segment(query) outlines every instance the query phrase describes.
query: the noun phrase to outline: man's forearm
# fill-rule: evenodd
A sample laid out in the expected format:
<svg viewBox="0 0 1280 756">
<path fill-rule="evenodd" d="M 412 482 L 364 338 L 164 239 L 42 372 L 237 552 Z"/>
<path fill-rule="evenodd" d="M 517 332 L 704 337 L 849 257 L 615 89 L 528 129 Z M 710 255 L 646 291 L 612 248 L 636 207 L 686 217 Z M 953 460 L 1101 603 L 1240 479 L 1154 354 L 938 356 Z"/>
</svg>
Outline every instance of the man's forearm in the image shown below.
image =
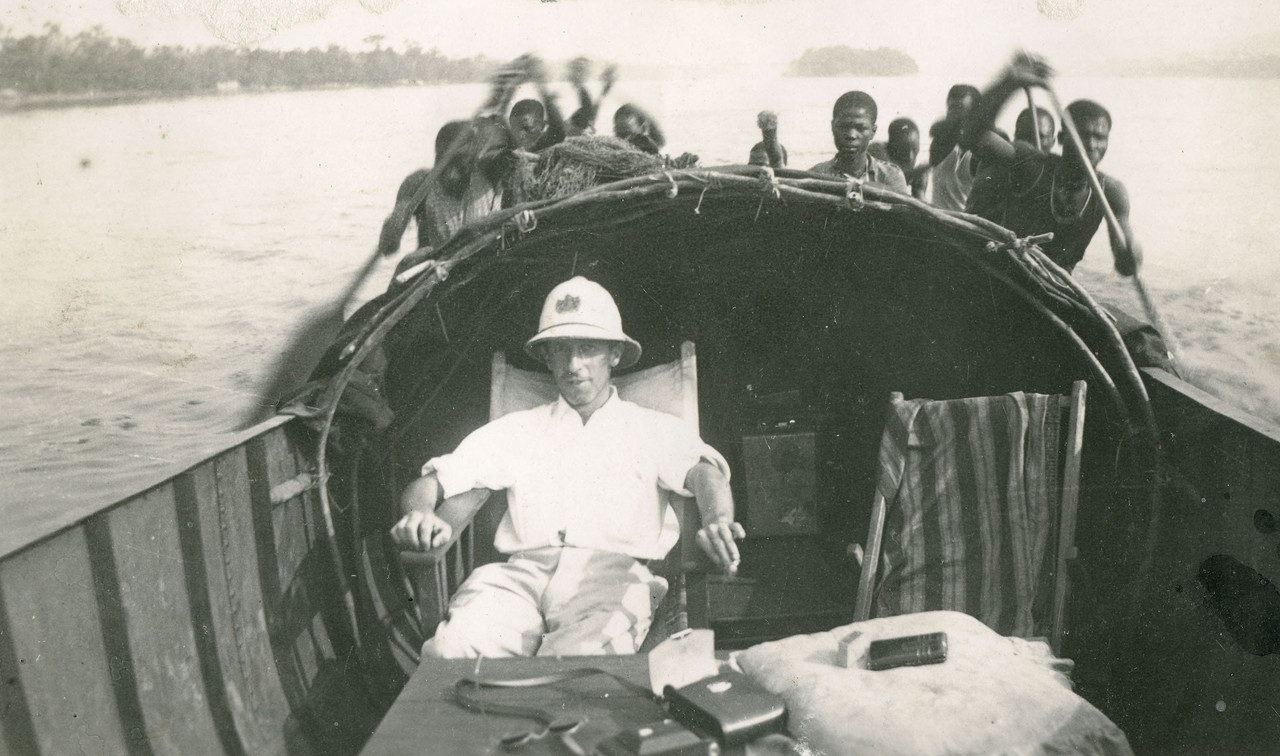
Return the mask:
<svg viewBox="0 0 1280 756">
<path fill-rule="evenodd" d="M 688 475 L 688 488 L 694 495 L 704 525 L 716 522 L 734 522 L 734 504 L 731 489 L 727 478 L 716 466 L 704 461 L 697 464 Z"/>
<path fill-rule="evenodd" d="M 407 486 L 401 497 L 401 514 L 407 514 L 414 511 L 425 513 L 433 512 L 439 499 L 440 487 L 435 474 L 428 474 L 417 479 Z"/>
<path fill-rule="evenodd" d="M 983 137 L 995 128 L 995 121 L 1005 103 L 1018 87 L 1008 76 L 1001 76 L 987 91 L 983 92 L 977 104 L 965 120 L 958 141 L 963 150 L 980 150 Z"/>
</svg>

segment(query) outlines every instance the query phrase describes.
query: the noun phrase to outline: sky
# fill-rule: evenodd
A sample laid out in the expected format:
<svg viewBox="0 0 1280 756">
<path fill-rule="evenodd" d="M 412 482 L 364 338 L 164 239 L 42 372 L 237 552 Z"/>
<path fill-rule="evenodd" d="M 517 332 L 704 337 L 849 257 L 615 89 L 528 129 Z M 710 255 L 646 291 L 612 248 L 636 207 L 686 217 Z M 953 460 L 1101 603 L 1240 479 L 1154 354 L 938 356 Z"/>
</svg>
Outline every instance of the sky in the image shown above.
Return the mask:
<svg viewBox="0 0 1280 756">
<path fill-rule="evenodd" d="M 17 34 L 38 33 L 46 22 L 57 22 L 69 34 L 95 25 L 140 44 L 231 45 L 289 49 L 335 44 L 359 50 L 370 36 L 382 35 L 385 45 L 400 47 L 409 41 L 455 56 L 485 55 L 506 59 L 531 50 L 553 60 L 581 54 L 622 63 L 663 62 L 677 65 L 734 64 L 776 68 L 811 47 L 842 44 L 863 48 L 894 47 L 910 53 L 926 74 L 989 75 L 1019 46 L 1041 53 L 1065 71 L 1092 58 L 1176 58 L 1184 54 L 1218 59 L 1280 50 L 1280 16 L 1271 0 L 848 0 L 21 0 L 0 11 L 0 24 Z"/>
</svg>

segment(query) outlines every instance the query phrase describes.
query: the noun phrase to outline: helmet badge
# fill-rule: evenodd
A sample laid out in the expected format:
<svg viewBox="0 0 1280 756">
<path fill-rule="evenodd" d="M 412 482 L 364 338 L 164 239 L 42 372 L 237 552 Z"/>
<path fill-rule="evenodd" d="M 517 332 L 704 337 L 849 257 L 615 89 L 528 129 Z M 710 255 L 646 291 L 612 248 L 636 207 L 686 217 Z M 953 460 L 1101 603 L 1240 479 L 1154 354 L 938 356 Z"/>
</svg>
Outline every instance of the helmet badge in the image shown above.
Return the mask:
<svg viewBox="0 0 1280 756">
<path fill-rule="evenodd" d="M 555 307 L 557 313 L 564 313 L 577 311 L 580 305 L 580 301 L 579 297 L 569 294 L 557 301 Z"/>
</svg>

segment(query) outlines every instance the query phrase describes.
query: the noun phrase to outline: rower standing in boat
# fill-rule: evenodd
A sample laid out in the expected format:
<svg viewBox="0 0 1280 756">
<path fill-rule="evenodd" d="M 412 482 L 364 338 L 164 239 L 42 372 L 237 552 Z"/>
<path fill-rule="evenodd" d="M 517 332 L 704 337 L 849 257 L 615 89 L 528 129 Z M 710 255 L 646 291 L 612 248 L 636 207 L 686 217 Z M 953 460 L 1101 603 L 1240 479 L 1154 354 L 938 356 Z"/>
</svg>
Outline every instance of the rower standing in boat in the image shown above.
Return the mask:
<svg viewBox="0 0 1280 756">
<path fill-rule="evenodd" d="M 428 212 L 426 202 L 422 201 L 411 207 L 413 198 L 431 175 L 431 169 L 423 168 L 412 173 L 403 180 L 397 192 L 393 214 L 405 212 L 411 215 L 415 221 L 418 248 L 432 246 L 439 235 Z M 435 139 L 435 155 L 437 165 L 448 151 L 450 145 L 466 131 L 469 124 L 465 121 L 450 121 L 440 128 Z M 448 167 L 441 165 L 439 170 L 450 173 L 448 179 L 442 178 L 449 185 L 456 187 L 463 181 L 461 161 L 452 161 Z M 399 249 L 400 238 L 380 240 L 379 250 L 385 255 L 390 255 Z"/>
<path fill-rule="evenodd" d="M 495 74 L 489 100 L 479 116 L 470 121 L 453 121 L 442 127 L 435 140 L 436 164 L 434 170 L 420 169 L 407 176 L 398 189 L 395 208 L 383 223 L 377 250 L 386 257 L 397 252 L 410 216 L 415 219 L 418 229 L 418 249 L 400 262 L 400 269 L 420 262 L 446 242 L 465 224 L 489 214 L 501 206 L 503 184 L 515 167 L 512 138 L 506 121 L 501 116 L 515 91 L 529 76 L 528 56 L 518 59 Z"/>
<path fill-rule="evenodd" d="M 1037 119 L 1034 127 L 1032 121 L 1032 111 L 1030 107 L 1023 109 L 1016 118 L 1013 140 L 1038 145 L 1038 149 L 1045 153 L 1051 152 L 1057 127 L 1053 114 L 1044 108 L 1035 107 Z"/>
<path fill-rule="evenodd" d="M 904 117 L 896 119 L 889 124 L 888 131 L 889 136 L 887 142 L 874 142 L 869 149 L 869 154 L 877 158 L 891 162 L 902 170 L 915 198 L 921 199 L 925 197 L 929 184 L 930 167 L 927 163 L 917 166 L 916 162 L 920 148 L 920 130 L 913 120 Z"/>
<path fill-rule="evenodd" d="M 981 99 L 979 91 L 971 85 L 958 84 L 949 89 L 944 119 L 935 123 L 930 130 L 931 204 L 942 209 L 955 210 L 964 210 L 978 170 L 974 156 L 969 149 L 961 144 L 966 121 L 971 111 Z"/>
<path fill-rule="evenodd" d="M 616 137 L 625 141 L 640 150 L 657 156 L 665 145 L 665 137 L 656 120 L 638 106 L 628 103 L 619 107 L 614 116 L 614 131 Z"/>
<path fill-rule="evenodd" d="M 876 132 L 876 122 L 878 110 L 875 100 L 867 93 L 860 91 L 850 91 L 840 96 L 833 107 L 831 130 L 837 153 L 833 159 L 817 164 L 808 170 L 823 175 L 844 177 L 876 183 L 903 194 L 909 194 L 910 190 L 903 172 L 897 166 L 868 154 L 868 149 Z"/>
<path fill-rule="evenodd" d="M 516 102 L 512 108 L 508 119 L 513 139 L 517 148 L 529 153 L 537 153 L 563 141 L 566 136 L 566 125 L 553 93 L 548 89 L 546 71 L 540 60 L 532 56 L 525 56 L 526 76 L 538 87 L 540 99 L 526 99 Z"/>
<path fill-rule="evenodd" d="M 645 567 L 646 560 L 661 559 L 675 542 L 679 527 L 659 489 L 695 497 L 704 523 L 696 539 L 715 562 L 732 570 L 740 559 L 735 541 L 746 534 L 736 521 L 725 459 L 675 417 L 621 400 L 610 382 L 612 371 L 636 363 L 641 346 L 623 332 L 617 306 L 605 288 L 580 276 L 554 287 L 544 303 L 537 334 L 526 343 L 526 352 L 546 362 L 561 395 L 556 402 L 496 419 L 467 436 L 454 453 L 429 460 L 401 498 L 404 515 L 391 531 L 400 547 L 426 549 L 446 542 L 452 529 L 435 511 L 437 500 L 477 488 L 506 490 L 508 507 L 495 537 L 495 547 L 510 559 L 478 567 L 460 587 L 435 635 L 424 645 L 423 654 L 444 658 L 634 653 L 644 639 L 667 584 Z"/>
<path fill-rule="evenodd" d="M 965 211 L 980 216 L 1002 215 L 1002 209 L 1010 191 L 1011 164 L 1003 163 L 988 163 L 982 164 L 982 169 L 971 190 Z M 1002 141 L 1020 142 L 1034 147 L 1044 153 L 1051 152 L 1056 132 L 1056 122 L 1049 111 L 1037 107 L 1038 121 L 1033 124 L 1030 107 L 1023 109 L 1018 115 L 1012 140 L 1001 130 L 993 128 L 993 133 Z"/>
<path fill-rule="evenodd" d="M 974 212 L 1009 228 L 1020 236 L 1054 233 L 1052 240 L 1039 245 L 1052 260 L 1070 272 L 1082 258 L 1105 213 L 1089 182 L 1085 158 L 1095 169 L 1107 152 L 1112 121 L 1109 113 L 1094 101 L 1078 100 L 1065 108 L 1079 131 L 1086 154 L 1081 156 L 1063 127 L 1058 136 L 1063 155 L 1050 154 L 1022 141 L 1008 142 L 992 132 L 995 117 L 1008 98 L 1024 87 L 1044 85 L 1053 72 L 1044 60 L 1020 53 L 986 92 L 970 115 L 962 138 L 963 144 L 992 165 L 1008 167 L 1008 181 L 992 183 L 970 209 Z M 1135 274 L 1141 262 L 1141 253 L 1129 225 L 1129 199 L 1123 183 L 1099 172 L 1098 177 L 1110 205 L 1120 223 L 1123 237 L 1110 233 L 1115 270 L 1125 276 Z"/>
<path fill-rule="evenodd" d="M 757 124 L 762 136 L 762 141 L 753 146 L 749 154 L 748 164 L 766 166 L 777 168 L 786 167 L 788 160 L 787 150 L 778 139 L 778 116 L 772 111 L 766 110 L 760 112 L 757 117 Z"/>
</svg>

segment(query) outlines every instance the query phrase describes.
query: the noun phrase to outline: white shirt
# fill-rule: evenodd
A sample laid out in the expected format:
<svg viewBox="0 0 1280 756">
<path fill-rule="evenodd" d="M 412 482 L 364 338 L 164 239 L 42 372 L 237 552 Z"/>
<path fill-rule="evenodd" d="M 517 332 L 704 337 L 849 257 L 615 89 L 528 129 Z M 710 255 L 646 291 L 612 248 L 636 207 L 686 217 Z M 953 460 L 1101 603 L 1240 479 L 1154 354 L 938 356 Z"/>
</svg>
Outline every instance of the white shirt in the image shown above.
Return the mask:
<svg viewBox="0 0 1280 756">
<path fill-rule="evenodd" d="M 972 153 L 955 145 L 952 150 L 931 172 L 931 183 L 932 191 L 931 204 L 942 209 L 962 211 L 966 210 L 967 200 L 975 182 L 972 170 Z"/>
<path fill-rule="evenodd" d="M 454 453 L 431 459 L 423 466 L 423 475 L 434 472 L 446 497 L 479 487 L 507 491 L 508 508 L 495 536 L 495 547 L 502 553 L 565 545 L 626 554 L 639 559 L 661 559 L 679 539 L 679 524 L 661 491 L 691 496 L 683 487 L 688 471 L 702 459 L 716 465 L 727 478 L 730 470 L 723 457 L 688 428 L 679 418 L 622 400 L 611 387 L 611 396 L 584 424 L 579 414 L 561 398 L 553 403 L 507 415 L 484 425 L 465 438 Z"/>
</svg>

